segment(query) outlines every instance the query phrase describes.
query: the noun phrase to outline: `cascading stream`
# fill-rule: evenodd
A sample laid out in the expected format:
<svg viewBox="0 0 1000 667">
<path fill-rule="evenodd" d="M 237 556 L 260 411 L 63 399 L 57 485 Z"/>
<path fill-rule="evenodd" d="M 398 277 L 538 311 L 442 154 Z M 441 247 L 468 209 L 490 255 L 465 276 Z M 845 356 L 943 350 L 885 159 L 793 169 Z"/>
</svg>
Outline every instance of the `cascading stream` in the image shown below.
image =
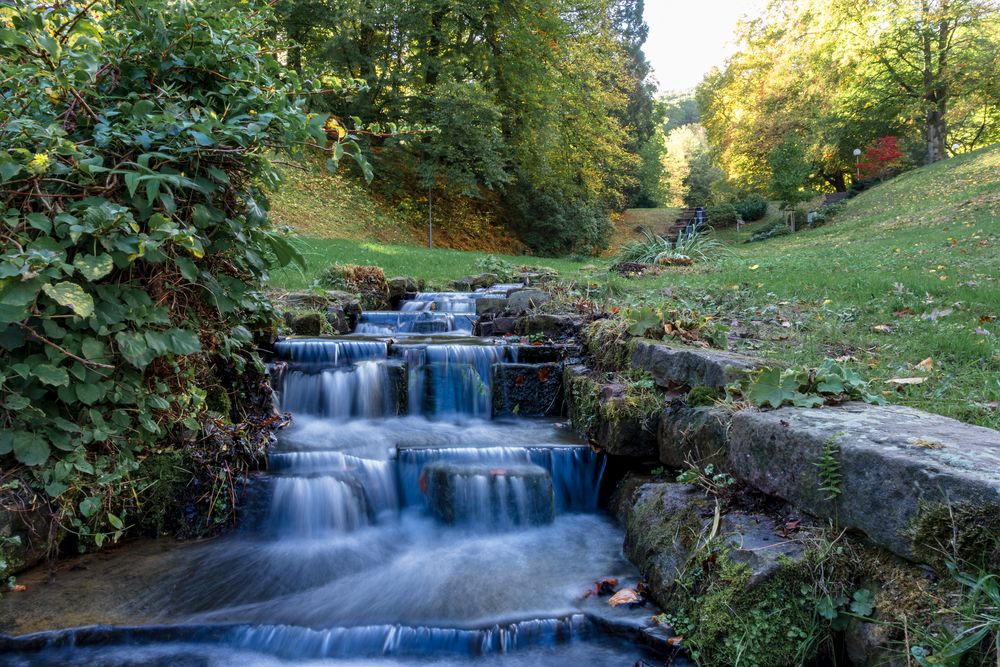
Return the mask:
<svg viewBox="0 0 1000 667">
<path fill-rule="evenodd" d="M 503 665 L 630 665 L 645 654 L 641 648 L 602 634 L 586 613 L 583 592 L 601 577 L 636 578 L 635 568 L 621 556 L 621 532 L 597 511 L 605 458 L 577 440 L 562 424 L 548 420 L 492 419 L 495 364 L 517 362 L 516 348 L 469 337 L 478 298 L 514 288 L 506 285 L 470 294 L 421 293 L 395 313 L 365 313 L 355 335 L 325 339 L 290 339 L 276 343 L 273 376 L 283 409 L 295 417 L 269 456 L 269 473 L 256 480 L 243 531 L 184 552 L 162 579 L 186 585 L 153 587 L 144 600 L 168 625 L 107 631 L 73 630 L 48 638 L 48 650 L 16 664 L 68 664 L 172 664 L 196 655 L 200 664 L 266 664 L 286 660 L 308 660 L 331 665 L 395 665 L 434 659 L 436 665 L 493 664 L 503 655 Z"/>
</svg>

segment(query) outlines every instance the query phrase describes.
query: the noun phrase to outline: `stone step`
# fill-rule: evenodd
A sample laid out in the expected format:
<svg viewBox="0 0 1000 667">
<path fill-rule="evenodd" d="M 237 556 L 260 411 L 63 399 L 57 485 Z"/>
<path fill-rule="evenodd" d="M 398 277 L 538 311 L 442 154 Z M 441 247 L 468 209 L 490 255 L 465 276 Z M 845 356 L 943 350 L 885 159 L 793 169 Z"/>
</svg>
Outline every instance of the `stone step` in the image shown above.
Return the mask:
<svg viewBox="0 0 1000 667">
<path fill-rule="evenodd" d="M 933 546 L 915 544 L 909 532 L 924 513 L 936 507 L 969 505 L 994 514 L 1000 513 L 1000 432 L 902 406 L 876 406 L 853 402 L 842 406 L 816 409 L 783 408 L 771 411 L 744 410 L 734 415 L 729 435 L 728 452 L 730 473 L 764 492 L 784 499 L 815 516 L 835 519 L 843 525 L 863 531 L 871 540 L 901 556 L 921 560 L 921 547 Z M 836 450 L 827 447 L 841 478 L 835 498 L 820 488 L 825 485 L 820 466 L 826 443 L 836 443 Z"/>
<path fill-rule="evenodd" d="M 658 385 L 664 387 L 673 387 L 678 385 L 691 386 L 723 387 L 744 377 L 747 371 L 764 367 L 764 363 L 757 359 L 731 352 L 690 347 L 646 339 L 641 339 L 636 341 L 632 357 L 632 365 L 650 373 Z"/>
</svg>

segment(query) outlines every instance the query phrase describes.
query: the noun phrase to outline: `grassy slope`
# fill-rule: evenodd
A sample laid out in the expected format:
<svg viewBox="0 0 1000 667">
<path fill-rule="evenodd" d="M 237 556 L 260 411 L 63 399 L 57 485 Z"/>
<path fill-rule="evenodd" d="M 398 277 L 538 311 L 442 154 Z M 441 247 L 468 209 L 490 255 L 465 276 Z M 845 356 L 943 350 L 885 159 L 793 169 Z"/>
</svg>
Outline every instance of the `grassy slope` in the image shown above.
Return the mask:
<svg viewBox="0 0 1000 667">
<path fill-rule="evenodd" d="M 733 244 L 733 255 L 716 265 L 674 270 L 660 277 L 615 281 L 621 300 L 662 304 L 665 287 L 690 302 L 707 292 L 713 298 L 700 309 L 710 313 L 717 303 L 723 316 L 749 338 L 733 341 L 760 354 L 811 365 L 824 357 L 846 357 L 852 366 L 887 390 L 889 400 L 1000 428 L 1000 343 L 1000 256 L 1000 145 L 905 174 L 848 202 L 846 209 L 827 226 L 755 244 Z M 926 376 L 925 382 L 897 393 L 883 383 L 890 378 Z M 737 234 L 730 230 L 718 236 L 732 243 L 750 235 L 753 229 Z M 932 358 L 934 368 L 929 374 L 915 365 Z M 872 330 L 880 324 L 892 328 L 888 334 Z"/>
<path fill-rule="evenodd" d="M 883 388 L 890 400 L 1000 428 L 1000 343 L 1000 294 L 1000 145 L 905 174 L 854 199 L 835 220 L 822 227 L 754 244 L 738 243 L 754 231 L 724 231 L 718 236 L 731 244 L 732 253 L 717 264 L 670 270 L 659 276 L 629 279 L 607 273 L 608 259 L 580 262 L 529 257 L 507 258 L 512 262 L 549 266 L 581 284 L 601 286 L 590 293 L 618 307 L 646 304 L 669 307 L 692 305 L 705 314 L 715 314 L 733 325 L 733 346 L 793 363 L 814 365 L 824 357 L 839 357 Z M 440 286 L 448 279 L 479 271 L 476 262 L 485 254 L 336 239 L 300 240 L 310 266 L 306 272 L 285 272 L 276 276 L 276 287 L 303 288 L 325 267 L 336 261 L 380 264 L 391 275 L 419 275 Z M 898 393 L 883 383 L 889 378 L 925 376 L 927 381 Z M 929 357 L 934 365 L 929 373 L 915 366 Z M 873 331 L 878 324 L 891 327 L 890 334 Z M 618 222 L 619 234 L 627 234 L 628 223 Z"/>
</svg>

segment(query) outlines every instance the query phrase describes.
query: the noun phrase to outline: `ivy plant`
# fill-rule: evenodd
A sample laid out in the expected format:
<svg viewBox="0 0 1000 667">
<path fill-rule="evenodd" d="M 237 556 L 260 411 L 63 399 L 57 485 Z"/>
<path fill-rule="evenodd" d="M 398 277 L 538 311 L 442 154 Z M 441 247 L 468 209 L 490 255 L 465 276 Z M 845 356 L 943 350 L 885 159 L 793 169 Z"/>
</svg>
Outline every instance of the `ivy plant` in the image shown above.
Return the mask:
<svg viewBox="0 0 1000 667">
<path fill-rule="evenodd" d="M 263 370 L 254 350 L 254 332 L 266 332 L 273 311 L 261 288 L 270 268 L 302 259 L 269 219 L 265 190 L 279 184 L 272 156 L 309 147 L 329 154 L 333 163 L 346 152 L 361 160 L 351 133 L 328 115 L 311 114 L 296 91 L 310 89 L 269 54 L 277 51 L 268 40 L 268 6 L 257 2 L 130 0 L 48 4 L 14 0 L 0 7 L 0 267 L 0 459 L 5 470 L 28 480 L 62 527 L 98 542 L 126 530 L 128 508 L 142 482 L 134 476 L 140 461 L 157 447 L 198 447 L 210 458 L 209 435 L 224 421 L 210 411 L 207 396 L 230 378 Z M 231 427 L 235 440 L 248 440 L 246 429 Z"/>
<path fill-rule="evenodd" d="M 809 408 L 855 400 L 876 404 L 886 404 L 884 398 L 870 391 L 869 383 L 848 367 L 831 359 L 825 359 L 818 368 L 795 368 L 791 369 L 767 368 L 757 372 L 742 382 L 735 389 L 754 405 L 777 408 L 786 405 Z"/>
</svg>

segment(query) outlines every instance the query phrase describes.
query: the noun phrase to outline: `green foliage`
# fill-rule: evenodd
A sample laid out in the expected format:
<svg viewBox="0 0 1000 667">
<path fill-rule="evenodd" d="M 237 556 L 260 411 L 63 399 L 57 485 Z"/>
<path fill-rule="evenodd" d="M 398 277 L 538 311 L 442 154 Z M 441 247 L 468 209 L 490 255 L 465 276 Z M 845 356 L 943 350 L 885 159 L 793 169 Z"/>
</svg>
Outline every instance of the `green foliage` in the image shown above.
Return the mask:
<svg viewBox="0 0 1000 667">
<path fill-rule="evenodd" d="M 735 206 L 731 203 L 727 202 L 706 207 L 705 214 L 709 224 L 717 227 L 734 226 L 739 218 L 739 214 Z"/>
<path fill-rule="evenodd" d="M 703 315 L 689 307 L 670 310 L 662 308 L 643 307 L 636 309 L 630 309 L 624 313 L 624 319 L 629 322 L 628 333 L 633 336 L 658 340 L 673 338 L 686 343 L 725 349 L 727 344 L 728 328 L 724 323 L 713 317 Z"/>
<path fill-rule="evenodd" d="M 691 465 L 675 477 L 677 482 L 693 484 L 700 486 L 710 493 L 718 494 L 727 489 L 735 484 L 735 479 L 727 473 L 716 470 L 714 464 L 710 463 L 701 469 L 697 466 Z"/>
<path fill-rule="evenodd" d="M 475 260 L 474 265 L 477 270 L 481 272 L 496 275 L 501 282 L 509 282 L 514 280 L 520 276 L 521 271 L 515 264 L 496 255 L 490 254 Z"/>
<path fill-rule="evenodd" d="M 396 176 L 379 185 L 404 201 L 433 188 L 436 199 L 469 197 L 539 253 L 597 253 L 604 249 L 611 230 L 608 214 L 638 196 L 639 151 L 653 133 L 652 88 L 641 46 L 647 36 L 638 0 L 541 0 L 533 4 L 476 2 L 461 0 L 414 5 L 409 1 L 316 3 L 299 0 L 279 0 L 275 29 L 299 46 L 289 50 L 288 65 L 295 72 L 316 76 L 325 92 L 314 96 L 311 103 L 344 119 L 359 116 L 388 126 L 390 119 L 439 129 L 415 139 L 407 136 L 371 136 L 374 160 Z M 349 95 L 329 83 L 356 77 L 364 83 Z"/>
<path fill-rule="evenodd" d="M 761 196 L 756 194 L 752 194 L 734 203 L 734 206 L 740 218 L 746 222 L 753 222 L 761 220 L 766 216 L 768 209 L 768 201 Z"/>
<path fill-rule="evenodd" d="M 662 260 L 681 258 L 687 258 L 702 262 L 719 260 L 727 250 L 726 246 L 712 236 L 711 230 L 704 229 L 680 238 L 675 242 L 643 228 L 642 233 L 644 238 L 624 244 L 617 254 L 618 262 L 632 262 L 648 264 L 658 263 Z"/>
<path fill-rule="evenodd" d="M 929 628 L 924 629 L 916 644 L 911 647 L 911 655 L 921 667 L 959 667 L 963 665 L 977 665 L 996 664 L 1000 657 L 1000 575 L 995 572 L 981 571 L 974 573 L 965 572 L 953 562 L 948 564 L 950 573 L 960 587 L 956 600 L 945 609 L 938 609 L 939 621 Z"/>
<path fill-rule="evenodd" d="M 808 226 L 815 227 L 819 227 L 835 218 L 846 206 L 846 202 L 840 202 L 823 206 L 814 212 L 812 221 Z"/>
<path fill-rule="evenodd" d="M 202 428 L 209 423 L 204 388 L 215 384 L 217 371 L 235 376 L 263 370 L 253 348 L 251 327 L 266 325 L 273 313 L 258 287 L 272 264 L 287 265 L 299 256 L 269 222 L 263 187 L 277 184 L 269 156 L 292 144 L 317 143 L 327 147 L 326 116 L 308 116 L 289 88 L 282 67 L 267 53 L 259 8 L 210 1 L 183 5 L 164 1 L 57 5 L 42 13 L 33 3 L 16 0 L 0 16 L 0 77 L 7 87 L 0 111 L 0 173 L 5 184 L 0 200 L 0 395 L 0 451 L 6 467 L 27 466 L 36 489 L 51 499 L 61 525 L 98 545 L 123 532 L 139 461 L 152 446 L 166 439 L 183 446 L 205 441 Z M 345 149 L 336 142 L 330 150 L 336 159 Z M 259 445 L 248 433 L 244 443 L 250 450 Z M 230 451 L 214 441 L 215 456 Z"/>
<path fill-rule="evenodd" d="M 748 243 L 753 243 L 768 240 L 772 238 L 793 234 L 790 227 L 784 220 L 779 219 L 752 234 L 746 241 Z"/>
<path fill-rule="evenodd" d="M 816 464 L 820 482 L 819 490 L 826 493 L 826 500 L 834 501 L 841 495 L 841 486 L 843 479 L 843 474 L 841 468 L 839 439 L 843 434 L 839 433 L 831 436 L 824 441 L 820 457 Z"/>
<path fill-rule="evenodd" d="M 812 165 L 808 162 L 802 141 L 793 135 L 786 135 L 781 142 L 768 155 L 771 173 L 770 190 L 772 196 L 781 201 L 784 207 L 790 208 L 813 197 L 813 193 L 807 189 L 807 182 L 812 171 Z"/>
<path fill-rule="evenodd" d="M 739 389 L 747 400 L 757 406 L 777 408 L 783 405 L 792 405 L 796 407 L 818 407 L 826 404 L 854 400 L 883 405 L 886 399 L 870 392 L 869 383 L 848 367 L 831 359 L 825 359 L 818 368 L 790 369 L 770 368 L 757 372 L 750 378 L 742 382 Z"/>
</svg>

